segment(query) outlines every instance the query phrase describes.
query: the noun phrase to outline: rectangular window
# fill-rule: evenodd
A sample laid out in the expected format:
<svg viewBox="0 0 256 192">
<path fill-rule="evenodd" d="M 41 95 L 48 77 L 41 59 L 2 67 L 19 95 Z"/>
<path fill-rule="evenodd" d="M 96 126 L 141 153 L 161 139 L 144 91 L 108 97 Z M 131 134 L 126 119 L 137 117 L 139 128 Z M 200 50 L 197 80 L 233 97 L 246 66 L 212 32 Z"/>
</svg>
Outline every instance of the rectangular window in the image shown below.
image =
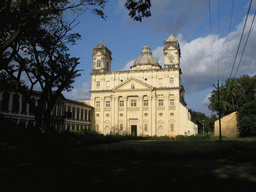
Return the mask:
<svg viewBox="0 0 256 192">
<path fill-rule="evenodd" d="M 124 107 L 124 101 L 119 101 L 119 105 L 120 107 Z"/>
<path fill-rule="evenodd" d="M 133 82 L 131 85 L 131 89 L 135 89 L 135 86 Z"/>
<path fill-rule="evenodd" d="M 174 106 L 174 100 L 172 98 L 170 101 L 170 106 Z"/>
<path fill-rule="evenodd" d="M 174 78 L 172 77 L 170 77 L 170 84 L 173 84 L 174 82 Z"/>
<path fill-rule="evenodd" d="M 100 87 L 100 81 L 97 81 L 96 84 L 97 87 Z"/>
<path fill-rule="evenodd" d="M 106 107 L 110 107 L 110 101 L 106 101 Z"/>
<path fill-rule="evenodd" d="M 163 106 L 163 100 L 159 100 L 159 106 Z"/>
<path fill-rule="evenodd" d="M 100 101 L 97 101 L 96 104 L 96 108 L 100 108 Z"/>
<path fill-rule="evenodd" d="M 131 106 L 135 107 L 136 105 L 136 100 L 131 100 Z"/>
<path fill-rule="evenodd" d="M 163 84 L 163 78 L 159 78 L 158 80 L 159 84 L 159 86 L 162 86 Z"/>
<path fill-rule="evenodd" d="M 146 106 L 147 108 L 148 104 L 148 100 L 144 100 L 143 105 L 144 106 Z"/>
<path fill-rule="evenodd" d="M 101 67 L 101 60 L 97 60 L 97 67 Z"/>
<path fill-rule="evenodd" d="M 110 81 L 106 81 L 106 88 L 110 88 Z"/>
</svg>

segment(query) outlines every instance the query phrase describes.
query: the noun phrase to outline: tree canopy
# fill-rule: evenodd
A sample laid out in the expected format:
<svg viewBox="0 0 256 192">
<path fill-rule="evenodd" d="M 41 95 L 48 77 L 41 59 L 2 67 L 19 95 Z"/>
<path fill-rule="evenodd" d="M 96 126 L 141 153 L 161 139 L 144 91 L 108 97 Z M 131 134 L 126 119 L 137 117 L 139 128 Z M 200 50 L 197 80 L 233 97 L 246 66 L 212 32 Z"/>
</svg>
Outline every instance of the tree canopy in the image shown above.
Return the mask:
<svg viewBox="0 0 256 192">
<path fill-rule="evenodd" d="M 75 20 L 69 22 L 64 19 L 63 14 L 67 11 L 75 11 L 77 17 L 82 12 L 89 10 L 104 19 L 108 17 L 102 12 L 107 1 L 105 0 L 78 0 L 73 3 L 69 3 L 68 0 L 45 0 L 41 1 L 33 0 L 6 0 L 0 2 L 0 15 L 1 19 L 0 28 L 0 65 L 1 85 L 8 84 L 8 86 L 1 86 L 1 90 L 10 88 L 21 93 L 26 101 L 35 111 L 36 125 L 38 127 L 45 125 L 49 126 L 49 120 L 51 111 L 58 98 L 63 90 L 70 90 L 75 79 L 80 75 L 78 70 L 76 70 L 79 58 L 70 57 L 68 46 L 70 44 L 74 45 L 76 41 L 81 38 L 78 33 L 70 33 L 72 29 L 76 26 Z M 149 16 L 150 1 L 131 1 L 127 0 L 126 7 L 133 13 L 129 15 L 137 21 L 141 21 L 141 18 Z M 37 105 L 30 99 L 35 85 L 39 84 L 42 92 Z M 23 81 L 24 77 L 29 81 Z"/>
<path fill-rule="evenodd" d="M 220 103 L 218 100 L 218 91 L 214 89 L 211 96 L 209 99 L 211 102 L 208 108 L 213 111 L 219 111 L 219 107 L 220 105 L 221 112 L 220 116 L 222 117 L 238 110 L 238 124 L 240 136 L 249 136 L 253 135 L 256 130 L 256 125 L 254 122 L 255 117 L 254 108 L 255 107 L 254 103 L 256 99 L 256 76 L 243 75 L 239 78 L 235 79 L 236 78 L 230 78 L 226 80 L 226 85 L 220 88 Z"/>
<path fill-rule="evenodd" d="M 207 133 L 210 131 L 212 131 L 209 124 L 210 123 L 210 119 L 209 117 L 204 114 L 206 113 L 197 112 L 190 109 L 189 109 L 191 116 L 191 121 L 198 125 L 198 131 L 200 134 L 203 133 L 203 129 L 204 127 L 204 132 Z"/>
</svg>

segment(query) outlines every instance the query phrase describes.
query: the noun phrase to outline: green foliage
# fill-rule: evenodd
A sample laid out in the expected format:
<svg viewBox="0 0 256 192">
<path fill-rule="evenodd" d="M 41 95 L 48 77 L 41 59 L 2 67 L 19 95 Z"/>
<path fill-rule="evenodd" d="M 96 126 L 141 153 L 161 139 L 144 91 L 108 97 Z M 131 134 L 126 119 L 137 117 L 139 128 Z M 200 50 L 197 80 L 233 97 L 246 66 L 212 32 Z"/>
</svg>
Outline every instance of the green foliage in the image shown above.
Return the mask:
<svg viewBox="0 0 256 192">
<path fill-rule="evenodd" d="M 256 99 L 256 76 L 251 77 L 247 75 L 243 75 L 242 77 L 236 79 L 232 78 L 227 79 L 225 86 L 220 88 L 220 96 L 221 112 L 220 116 L 228 115 L 233 112 L 238 110 L 238 122 L 240 135 L 241 137 L 250 136 L 255 136 L 255 115 L 254 117 L 255 111 L 255 107 L 254 102 Z M 219 109 L 218 94 L 217 90 L 214 90 L 210 98 L 209 98 L 211 102 L 209 106 L 209 110 L 218 111 Z"/>
<path fill-rule="evenodd" d="M 200 135 L 194 135 L 196 136 L 192 135 L 190 136 L 186 136 L 180 135 L 176 136 L 176 141 L 201 141 L 210 140 L 211 138 L 210 134 L 206 133 L 208 134 Z"/>
<path fill-rule="evenodd" d="M 63 14 L 68 11 L 83 7 L 86 10 L 90 10 L 104 18 L 104 14 L 102 11 L 106 2 L 103 0 L 84 0 L 71 4 L 67 0 L 41 1 L 37 1 L 33 0 L 29 1 L 6 1 L 0 6 L 0 15 L 3 19 L 1 23 L 0 32 L 0 70 L 3 69 L 1 77 L 5 76 L 8 81 L 1 81 L 1 84 L 8 83 L 12 83 L 12 87 L 16 87 L 16 91 L 21 93 L 26 101 L 37 112 L 35 115 L 37 129 L 45 124 L 47 128 L 50 128 L 50 114 L 58 98 L 63 90 L 70 91 L 76 77 L 80 76 L 79 71 L 75 69 L 79 63 L 79 58 L 70 57 L 68 46 L 69 44 L 74 45 L 76 41 L 82 37 L 77 33 L 71 34 L 70 31 L 76 26 L 75 19 L 70 22 L 64 19 Z M 31 96 L 33 89 L 37 83 L 40 87 L 42 91 L 37 107 L 31 100 Z M 30 82 L 22 82 L 21 77 L 27 78 Z M 27 91 L 29 88 L 30 92 Z"/>
<path fill-rule="evenodd" d="M 201 133 L 203 133 L 203 125 L 204 127 L 204 132 L 206 133 L 210 131 L 211 131 L 209 124 L 210 123 L 209 120 L 210 120 L 208 116 L 205 115 L 205 113 L 198 112 L 192 111 L 194 110 L 189 109 L 191 116 L 191 121 L 198 125 L 198 131 Z"/>
<path fill-rule="evenodd" d="M 141 21 L 143 17 L 150 17 L 151 15 L 150 9 L 151 5 L 151 0 L 127 0 L 125 7 L 129 10 L 129 16 L 135 20 L 136 21 Z"/>
<path fill-rule="evenodd" d="M 230 111 L 231 105 L 228 101 L 227 103 L 227 96 L 225 87 L 220 87 L 219 90 L 214 90 L 212 93 L 211 97 L 209 99 L 211 103 L 210 104 L 208 107 L 210 110 L 217 112 L 219 112 L 219 109 L 221 114 L 218 114 L 222 117 L 226 115 Z"/>
<path fill-rule="evenodd" d="M 252 136 L 256 136 L 256 100 L 253 100 L 246 103 L 239 109 L 238 114 L 238 124 L 239 134 L 241 137 Z"/>
<path fill-rule="evenodd" d="M 256 97 L 256 76 L 251 77 L 247 75 L 245 75 L 241 77 L 236 79 L 234 78 L 230 78 L 226 80 L 226 85 L 220 88 L 220 93 L 221 117 L 229 114 L 235 111 L 239 110 L 239 108 L 243 106 L 244 103 L 254 100 Z M 216 90 L 215 89 L 212 93 L 211 97 L 209 99 L 211 102 L 208 108 L 213 111 L 219 112 L 218 91 Z"/>
<path fill-rule="evenodd" d="M 146 140 L 152 140 L 165 141 L 170 141 L 171 140 L 170 137 L 166 136 L 162 136 L 158 137 L 159 136 L 155 136 L 151 137 L 145 137 Z"/>
</svg>

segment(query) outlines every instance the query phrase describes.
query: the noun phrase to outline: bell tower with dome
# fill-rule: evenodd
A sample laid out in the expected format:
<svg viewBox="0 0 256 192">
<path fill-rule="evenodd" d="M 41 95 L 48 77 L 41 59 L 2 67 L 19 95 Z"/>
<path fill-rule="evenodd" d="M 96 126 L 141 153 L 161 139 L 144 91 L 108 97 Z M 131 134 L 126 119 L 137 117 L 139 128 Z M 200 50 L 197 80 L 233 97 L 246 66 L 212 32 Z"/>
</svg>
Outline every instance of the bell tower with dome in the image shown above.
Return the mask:
<svg viewBox="0 0 256 192">
<path fill-rule="evenodd" d="M 91 94 L 90 105 L 94 107 L 94 112 L 92 116 L 92 124 L 93 130 L 105 135 L 112 134 L 142 136 L 159 136 L 194 135 L 198 133 L 197 125 L 191 122 L 191 117 L 186 105 L 184 98 L 184 89 L 180 82 L 181 69 L 180 68 L 180 49 L 178 41 L 171 35 L 164 43 L 164 67 L 160 66 L 157 60 L 152 54 L 149 47 L 146 44 L 142 49 L 141 53 L 134 62 L 130 70 L 124 71 L 111 71 L 111 52 L 103 42 L 93 48 L 93 64 Z"/>
<path fill-rule="evenodd" d="M 100 44 L 95 47 L 93 47 L 93 55 L 92 53 L 93 61 L 93 72 L 107 72 L 111 71 L 111 60 L 112 60 L 111 56 L 111 52 L 106 46 L 103 41 Z"/>
<path fill-rule="evenodd" d="M 179 68 L 180 66 L 180 56 L 181 54 L 178 40 L 175 39 L 171 33 L 171 36 L 166 40 L 164 40 L 164 50 L 163 48 L 164 54 L 164 67 L 167 68 Z"/>
</svg>

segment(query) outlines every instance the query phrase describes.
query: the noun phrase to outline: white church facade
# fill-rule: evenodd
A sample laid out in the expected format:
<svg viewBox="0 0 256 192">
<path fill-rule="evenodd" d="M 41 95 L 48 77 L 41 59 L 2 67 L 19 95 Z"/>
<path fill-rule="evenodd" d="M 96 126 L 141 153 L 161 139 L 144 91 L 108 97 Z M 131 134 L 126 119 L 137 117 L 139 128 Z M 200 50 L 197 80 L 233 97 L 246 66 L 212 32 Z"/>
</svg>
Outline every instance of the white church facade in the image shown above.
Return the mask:
<svg viewBox="0 0 256 192">
<path fill-rule="evenodd" d="M 191 117 L 184 100 L 184 89 L 180 82 L 181 69 L 180 66 L 180 57 L 181 53 L 178 41 L 171 35 L 164 43 L 164 67 L 160 66 L 158 62 L 151 52 L 148 46 L 143 47 L 141 55 L 135 61 L 130 71 L 111 71 L 111 52 L 103 42 L 93 48 L 93 54 L 92 86 L 90 103 L 94 108 L 92 116 L 92 128 L 98 132 L 105 135 L 110 134 L 146 136 L 159 136 L 194 135 L 198 133 L 197 125 L 191 121 Z"/>
</svg>

